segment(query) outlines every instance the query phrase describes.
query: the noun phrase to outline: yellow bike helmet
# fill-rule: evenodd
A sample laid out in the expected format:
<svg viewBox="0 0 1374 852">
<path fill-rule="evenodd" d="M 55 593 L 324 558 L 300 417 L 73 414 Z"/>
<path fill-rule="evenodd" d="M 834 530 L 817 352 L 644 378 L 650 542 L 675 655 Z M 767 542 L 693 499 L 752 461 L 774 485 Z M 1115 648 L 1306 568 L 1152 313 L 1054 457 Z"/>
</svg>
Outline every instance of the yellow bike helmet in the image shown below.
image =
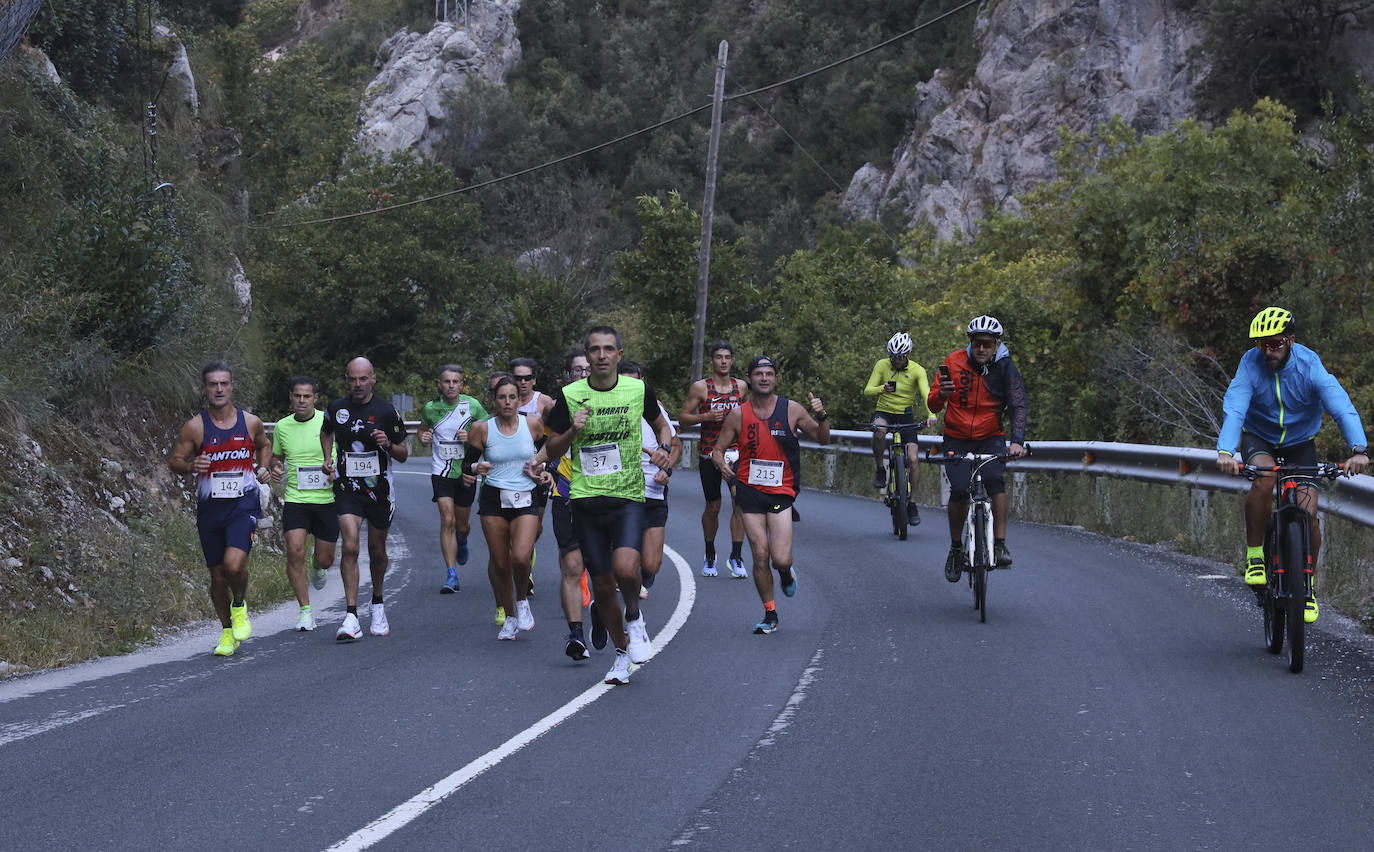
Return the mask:
<svg viewBox="0 0 1374 852">
<path fill-rule="evenodd" d="M 1292 314 L 1287 310 L 1277 307 L 1267 307 L 1257 314 L 1250 324 L 1249 337 L 1255 339 L 1270 337 L 1291 332 L 1294 325 Z"/>
</svg>

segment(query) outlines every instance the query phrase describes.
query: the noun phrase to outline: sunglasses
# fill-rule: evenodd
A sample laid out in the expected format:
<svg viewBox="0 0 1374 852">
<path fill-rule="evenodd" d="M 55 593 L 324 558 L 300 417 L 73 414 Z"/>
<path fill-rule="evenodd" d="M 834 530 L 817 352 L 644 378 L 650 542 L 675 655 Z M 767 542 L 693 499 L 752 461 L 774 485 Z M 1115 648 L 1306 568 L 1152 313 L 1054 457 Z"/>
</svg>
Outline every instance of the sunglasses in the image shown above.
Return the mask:
<svg viewBox="0 0 1374 852">
<path fill-rule="evenodd" d="M 1256 345 L 1268 352 L 1278 351 L 1284 348 L 1289 342 L 1288 336 L 1280 336 L 1278 337 L 1268 338 L 1256 341 Z"/>
<path fill-rule="evenodd" d="M 517 381 L 533 381 L 535 377 L 531 374 L 527 375 L 517 375 L 512 376 Z"/>
</svg>

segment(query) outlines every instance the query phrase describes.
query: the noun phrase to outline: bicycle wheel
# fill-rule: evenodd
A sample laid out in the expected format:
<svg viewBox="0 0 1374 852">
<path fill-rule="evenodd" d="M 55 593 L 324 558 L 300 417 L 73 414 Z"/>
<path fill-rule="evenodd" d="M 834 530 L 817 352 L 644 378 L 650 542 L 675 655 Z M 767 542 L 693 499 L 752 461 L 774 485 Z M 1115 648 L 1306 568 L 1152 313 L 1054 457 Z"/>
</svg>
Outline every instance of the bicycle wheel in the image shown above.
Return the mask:
<svg viewBox="0 0 1374 852">
<path fill-rule="evenodd" d="M 895 532 L 901 540 L 905 541 L 908 536 L 908 489 L 907 472 L 904 445 L 894 444 L 890 454 L 893 485 L 893 500 L 892 513 Z"/>
<path fill-rule="evenodd" d="M 1291 673 L 1301 673 L 1304 663 L 1305 641 L 1305 625 L 1304 614 L 1306 598 L 1306 579 L 1305 575 L 1306 559 L 1303 531 L 1299 521 L 1287 521 L 1280 537 L 1281 552 L 1285 571 L 1286 603 L 1286 623 L 1289 651 L 1289 668 Z"/>
<path fill-rule="evenodd" d="M 1267 568 L 1267 584 L 1262 593 L 1261 605 L 1263 613 L 1265 644 L 1267 652 L 1276 656 L 1283 650 L 1286 620 L 1286 613 L 1278 584 L 1277 576 L 1274 571 L 1276 555 L 1278 551 L 1272 519 L 1265 538 L 1264 555 Z"/>
<path fill-rule="evenodd" d="M 989 543 L 986 537 L 986 508 L 978 503 L 971 509 L 974 513 L 975 545 L 972 573 L 972 583 L 975 600 L 974 604 L 980 615 L 980 622 L 986 623 L 986 594 L 987 572 L 990 561 Z"/>
</svg>

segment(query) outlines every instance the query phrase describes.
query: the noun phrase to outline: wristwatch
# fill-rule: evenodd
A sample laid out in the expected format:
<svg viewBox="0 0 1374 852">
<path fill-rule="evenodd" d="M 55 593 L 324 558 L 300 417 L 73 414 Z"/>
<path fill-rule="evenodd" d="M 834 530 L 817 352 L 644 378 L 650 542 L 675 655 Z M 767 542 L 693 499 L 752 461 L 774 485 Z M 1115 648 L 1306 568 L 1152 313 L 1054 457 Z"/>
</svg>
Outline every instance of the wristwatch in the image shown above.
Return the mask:
<svg viewBox="0 0 1374 852">
<path fill-rule="evenodd" d="M 1367 447 L 1362 445 L 1358 446 L 1352 447 L 1352 455 L 1367 455 Z"/>
</svg>

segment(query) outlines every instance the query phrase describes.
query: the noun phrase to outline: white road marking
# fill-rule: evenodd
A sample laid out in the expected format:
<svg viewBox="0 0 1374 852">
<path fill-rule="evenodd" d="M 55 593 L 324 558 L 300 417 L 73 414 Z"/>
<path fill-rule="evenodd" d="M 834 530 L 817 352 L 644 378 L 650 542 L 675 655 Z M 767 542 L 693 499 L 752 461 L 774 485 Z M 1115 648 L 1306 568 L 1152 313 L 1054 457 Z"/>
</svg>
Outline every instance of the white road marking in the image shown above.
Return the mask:
<svg viewBox="0 0 1374 852">
<path fill-rule="evenodd" d="M 467 784 L 548 732 L 605 694 L 619 687 L 598 683 L 498 747 L 479 757 L 329 848 L 329 852 L 363 850 L 383 840 L 416 819 Z M 684 625 L 694 605 L 696 592 L 694 578 L 686 561 L 672 548 L 665 546 L 665 555 L 673 562 L 680 580 L 681 592 L 677 605 L 670 619 L 653 639 L 655 654 L 660 653 Z"/>
</svg>

